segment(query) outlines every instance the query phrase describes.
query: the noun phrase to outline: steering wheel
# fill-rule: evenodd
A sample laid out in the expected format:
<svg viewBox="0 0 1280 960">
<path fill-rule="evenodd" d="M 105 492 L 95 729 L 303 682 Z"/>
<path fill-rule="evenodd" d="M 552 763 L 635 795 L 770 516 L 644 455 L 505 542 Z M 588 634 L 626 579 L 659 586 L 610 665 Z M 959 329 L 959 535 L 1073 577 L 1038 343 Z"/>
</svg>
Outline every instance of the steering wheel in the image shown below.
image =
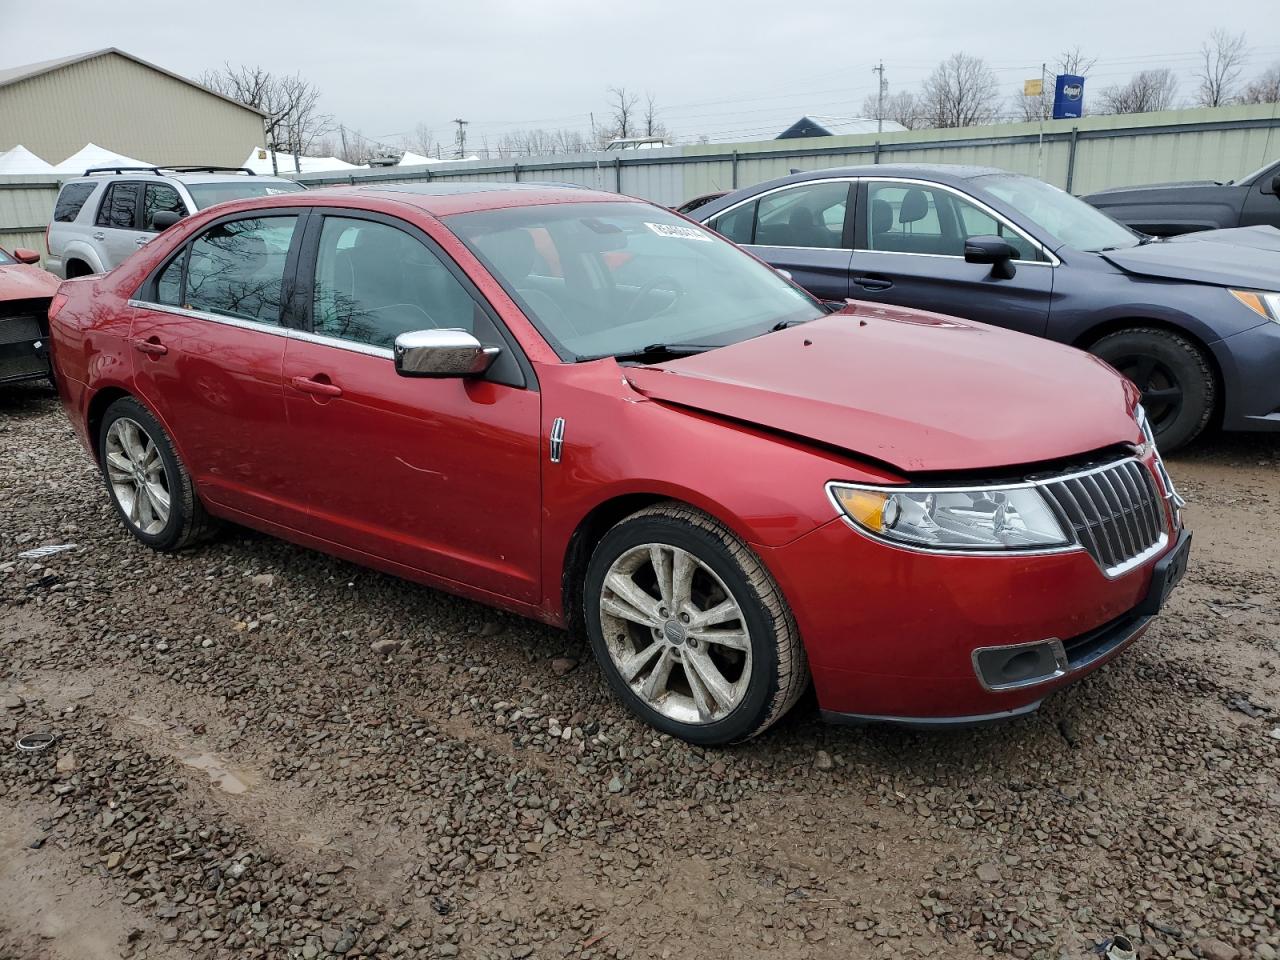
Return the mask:
<svg viewBox="0 0 1280 960">
<path fill-rule="evenodd" d="M 681 283 L 675 278 L 669 275 L 660 275 L 649 280 L 640 287 L 631 303 L 622 316 L 620 325 L 625 325 L 639 318 L 633 316 L 651 293 L 657 290 L 665 290 L 674 294 L 670 301 L 660 309 L 648 315 L 646 319 L 657 317 L 673 308 L 683 297 L 686 292 Z"/>
</svg>

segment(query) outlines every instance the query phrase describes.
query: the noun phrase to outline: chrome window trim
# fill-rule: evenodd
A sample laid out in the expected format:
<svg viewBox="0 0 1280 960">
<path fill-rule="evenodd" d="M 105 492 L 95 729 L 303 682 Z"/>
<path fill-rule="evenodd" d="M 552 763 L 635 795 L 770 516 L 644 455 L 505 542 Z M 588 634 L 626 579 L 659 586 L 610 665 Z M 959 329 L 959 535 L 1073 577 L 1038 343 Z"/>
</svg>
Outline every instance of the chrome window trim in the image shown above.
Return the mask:
<svg viewBox="0 0 1280 960">
<path fill-rule="evenodd" d="M 392 350 L 354 341 L 344 340 L 297 329 L 255 321 L 249 321 L 171 305 L 160 304 L 130 298 L 128 306 L 199 320 L 206 321 L 281 337 L 332 347 L 366 355 L 393 360 Z"/>
<path fill-rule="evenodd" d="M 971 651 L 971 663 L 979 683 L 987 692 L 1002 692 L 1034 686 L 1058 679 L 1069 673 L 1071 669 L 1063 642 L 1057 637 L 1018 643 L 977 647 Z M 1049 646 L 1053 654 L 1055 665 L 1055 672 L 1023 680 L 989 685 L 979 666 L 979 658 L 982 653 L 1009 650 L 1029 649 L 1040 646 Z"/>
<path fill-rule="evenodd" d="M 1021 265 L 1059 266 L 1062 261 L 1039 241 L 1032 237 L 1006 217 L 978 198 L 955 187 L 935 181 L 903 177 L 891 177 L 865 176 L 860 179 L 870 182 L 902 183 L 939 189 L 943 190 L 971 203 L 998 222 L 1009 228 L 1039 251 L 1048 261 L 1016 259 L 1010 262 Z M 933 257 L 963 260 L 963 256 L 940 254 L 907 253 L 903 255 Z M 868 248 L 857 252 L 897 254 L 898 251 L 873 250 Z"/>
<path fill-rule="evenodd" d="M 972 203 L 995 220 L 1009 228 L 1039 251 L 1048 260 L 1017 260 L 1010 261 L 1020 265 L 1056 267 L 1061 265 L 1061 261 L 1054 253 L 1007 218 L 976 197 L 952 186 L 935 181 L 893 176 L 863 176 L 853 177 L 828 177 L 785 184 L 745 198 L 697 222 L 709 227 L 711 221 L 725 215 L 748 203 L 759 200 L 774 193 L 810 184 L 840 182 L 854 183 L 871 182 L 902 183 L 941 189 Z M 864 249 L 856 247 L 850 248 L 774 247 L 778 249 L 829 250 L 876 253 L 964 260 L 963 256 Z M 761 244 L 742 244 L 743 247 L 770 246 Z"/>
<path fill-rule="evenodd" d="M 1012 559 L 1053 555 L 1079 551 L 1087 553 L 1085 546 L 1077 540 L 1061 546 L 1023 549 L 985 548 L 967 550 L 923 547 L 879 536 L 858 525 L 842 508 L 833 489 L 843 487 L 877 492 L 898 493 L 924 490 L 928 491 L 967 492 L 1040 488 L 1064 481 L 1083 478 L 1114 469 L 1125 463 L 1135 462 L 1143 471 L 1148 469 L 1138 456 L 1126 456 L 1104 464 L 1063 474 L 1056 474 L 1018 482 L 969 485 L 868 484 L 833 480 L 825 483 L 825 492 L 837 515 L 845 524 L 865 538 L 890 547 L 924 555 L 956 557 Z M 1149 561 L 1169 544 L 1167 517 L 1162 516 L 1161 521 L 1164 526 L 1157 541 L 1140 554 L 1114 567 L 1106 567 L 1094 560 L 1099 569 L 1108 580 L 1118 578 Z M 1047 505 L 1051 501 L 1042 493 Z"/>
<path fill-rule="evenodd" d="M 792 189 L 823 183 L 857 183 L 860 178 L 856 177 L 839 176 L 818 178 L 785 184 L 745 198 L 715 213 L 704 220 L 695 220 L 702 225 L 714 231 L 725 240 L 729 239 L 710 226 L 710 220 L 717 219 L 749 203 L 757 201 L 773 194 Z M 754 243 L 750 244 L 737 244 L 743 248 L 768 247 L 779 249 L 821 250 L 825 251 L 852 252 L 853 248 L 841 246 L 837 247 L 779 246 Z"/>
</svg>

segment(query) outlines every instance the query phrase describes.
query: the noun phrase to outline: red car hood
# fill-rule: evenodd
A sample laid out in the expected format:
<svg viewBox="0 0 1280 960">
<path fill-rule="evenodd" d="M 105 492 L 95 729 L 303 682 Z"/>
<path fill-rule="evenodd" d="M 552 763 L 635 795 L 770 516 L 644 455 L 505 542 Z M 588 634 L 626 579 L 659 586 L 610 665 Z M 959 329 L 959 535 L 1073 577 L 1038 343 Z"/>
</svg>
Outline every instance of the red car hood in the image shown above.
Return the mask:
<svg viewBox="0 0 1280 960">
<path fill-rule="evenodd" d="M 1082 351 L 1002 329 L 923 312 L 858 304 L 841 312 L 784 331 L 658 365 L 628 368 L 625 376 L 634 389 L 648 397 L 777 430 L 873 458 L 905 472 L 979 470 L 1049 461 L 1141 439 L 1131 413 L 1138 390 L 1103 362 Z"/>
<path fill-rule="evenodd" d="M 23 264 L 0 265 L 0 300 L 12 300 L 45 297 L 52 297 L 60 282 L 55 276 L 37 267 Z"/>
</svg>

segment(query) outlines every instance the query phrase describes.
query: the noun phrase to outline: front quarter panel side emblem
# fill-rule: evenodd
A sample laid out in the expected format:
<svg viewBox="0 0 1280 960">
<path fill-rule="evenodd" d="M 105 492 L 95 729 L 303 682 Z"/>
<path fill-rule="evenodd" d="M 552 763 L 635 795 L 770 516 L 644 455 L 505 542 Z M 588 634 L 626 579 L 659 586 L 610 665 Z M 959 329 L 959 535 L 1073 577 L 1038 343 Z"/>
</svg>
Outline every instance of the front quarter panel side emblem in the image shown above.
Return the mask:
<svg viewBox="0 0 1280 960">
<path fill-rule="evenodd" d="M 564 433 L 565 429 L 565 419 L 557 417 L 553 422 L 550 438 L 550 461 L 553 463 L 560 463 L 562 455 Z"/>
</svg>

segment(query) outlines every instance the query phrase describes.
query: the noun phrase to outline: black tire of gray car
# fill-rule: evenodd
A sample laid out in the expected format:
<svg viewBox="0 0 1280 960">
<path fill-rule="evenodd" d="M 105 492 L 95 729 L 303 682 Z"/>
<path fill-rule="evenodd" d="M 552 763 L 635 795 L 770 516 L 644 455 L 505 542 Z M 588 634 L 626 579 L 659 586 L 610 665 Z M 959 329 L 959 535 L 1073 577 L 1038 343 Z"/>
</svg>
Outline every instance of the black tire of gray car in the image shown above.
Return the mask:
<svg viewBox="0 0 1280 960">
<path fill-rule="evenodd" d="M 748 739 L 762 733 L 793 706 L 810 682 L 808 666 L 796 622 L 777 584 L 753 551 L 718 520 L 681 502 L 664 502 L 634 513 L 609 530 L 594 550 L 585 579 L 583 614 L 595 656 L 614 694 L 638 717 L 661 731 L 701 746 L 723 745 Z M 642 622 L 616 616 L 618 598 L 627 595 L 660 616 Z M 735 610 L 740 615 L 728 620 L 709 617 L 707 626 L 698 626 L 699 612 Z M 646 682 L 668 664 L 657 695 L 645 695 Z M 646 650 L 654 653 L 628 680 L 619 661 L 632 665 L 644 659 Z M 670 575 L 669 593 L 664 592 L 655 575 L 660 567 Z M 611 585 L 620 573 L 631 581 L 618 594 Z M 677 562 L 688 574 L 686 588 L 678 586 Z M 655 547 L 669 560 L 646 562 Z M 731 636 L 739 648 L 721 646 Z M 633 615 L 639 609 L 623 603 Z M 704 715 L 700 703 L 712 708 Z"/>
<path fill-rule="evenodd" d="M 1204 431 L 1211 421 L 1218 398 L 1218 382 L 1209 360 L 1198 346 L 1186 337 L 1167 329 L 1150 327 L 1135 327 L 1101 337 L 1089 350 L 1135 381 L 1144 394 L 1144 404 L 1161 453 L 1170 453 L 1190 443 Z M 1176 405 L 1162 398 L 1174 395 L 1169 392 L 1176 391 Z"/>
<path fill-rule="evenodd" d="M 162 552 L 177 551 L 207 539 L 215 530 L 215 522 L 205 511 L 188 472 L 165 429 L 148 409 L 130 396 L 113 401 L 106 411 L 99 428 L 97 440 L 98 460 L 109 498 L 128 531 L 143 544 Z M 109 453 L 118 458 L 120 450 L 113 450 L 112 427 L 123 421 L 136 427 L 144 441 L 143 449 L 149 451 L 152 444 L 160 470 L 154 470 L 155 461 L 146 457 L 153 469 L 151 474 L 168 494 L 168 514 L 161 523 L 152 504 L 151 510 L 152 523 L 144 530 L 139 520 L 131 518 L 127 499 L 128 469 L 117 469 L 114 475 L 121 483 L 113 483 L 113 469 L 108 460 Z M 141 488 L 144 478 L 137 473 L 134 492 L 139 499 L 145 496 Z"/>
</svg>

